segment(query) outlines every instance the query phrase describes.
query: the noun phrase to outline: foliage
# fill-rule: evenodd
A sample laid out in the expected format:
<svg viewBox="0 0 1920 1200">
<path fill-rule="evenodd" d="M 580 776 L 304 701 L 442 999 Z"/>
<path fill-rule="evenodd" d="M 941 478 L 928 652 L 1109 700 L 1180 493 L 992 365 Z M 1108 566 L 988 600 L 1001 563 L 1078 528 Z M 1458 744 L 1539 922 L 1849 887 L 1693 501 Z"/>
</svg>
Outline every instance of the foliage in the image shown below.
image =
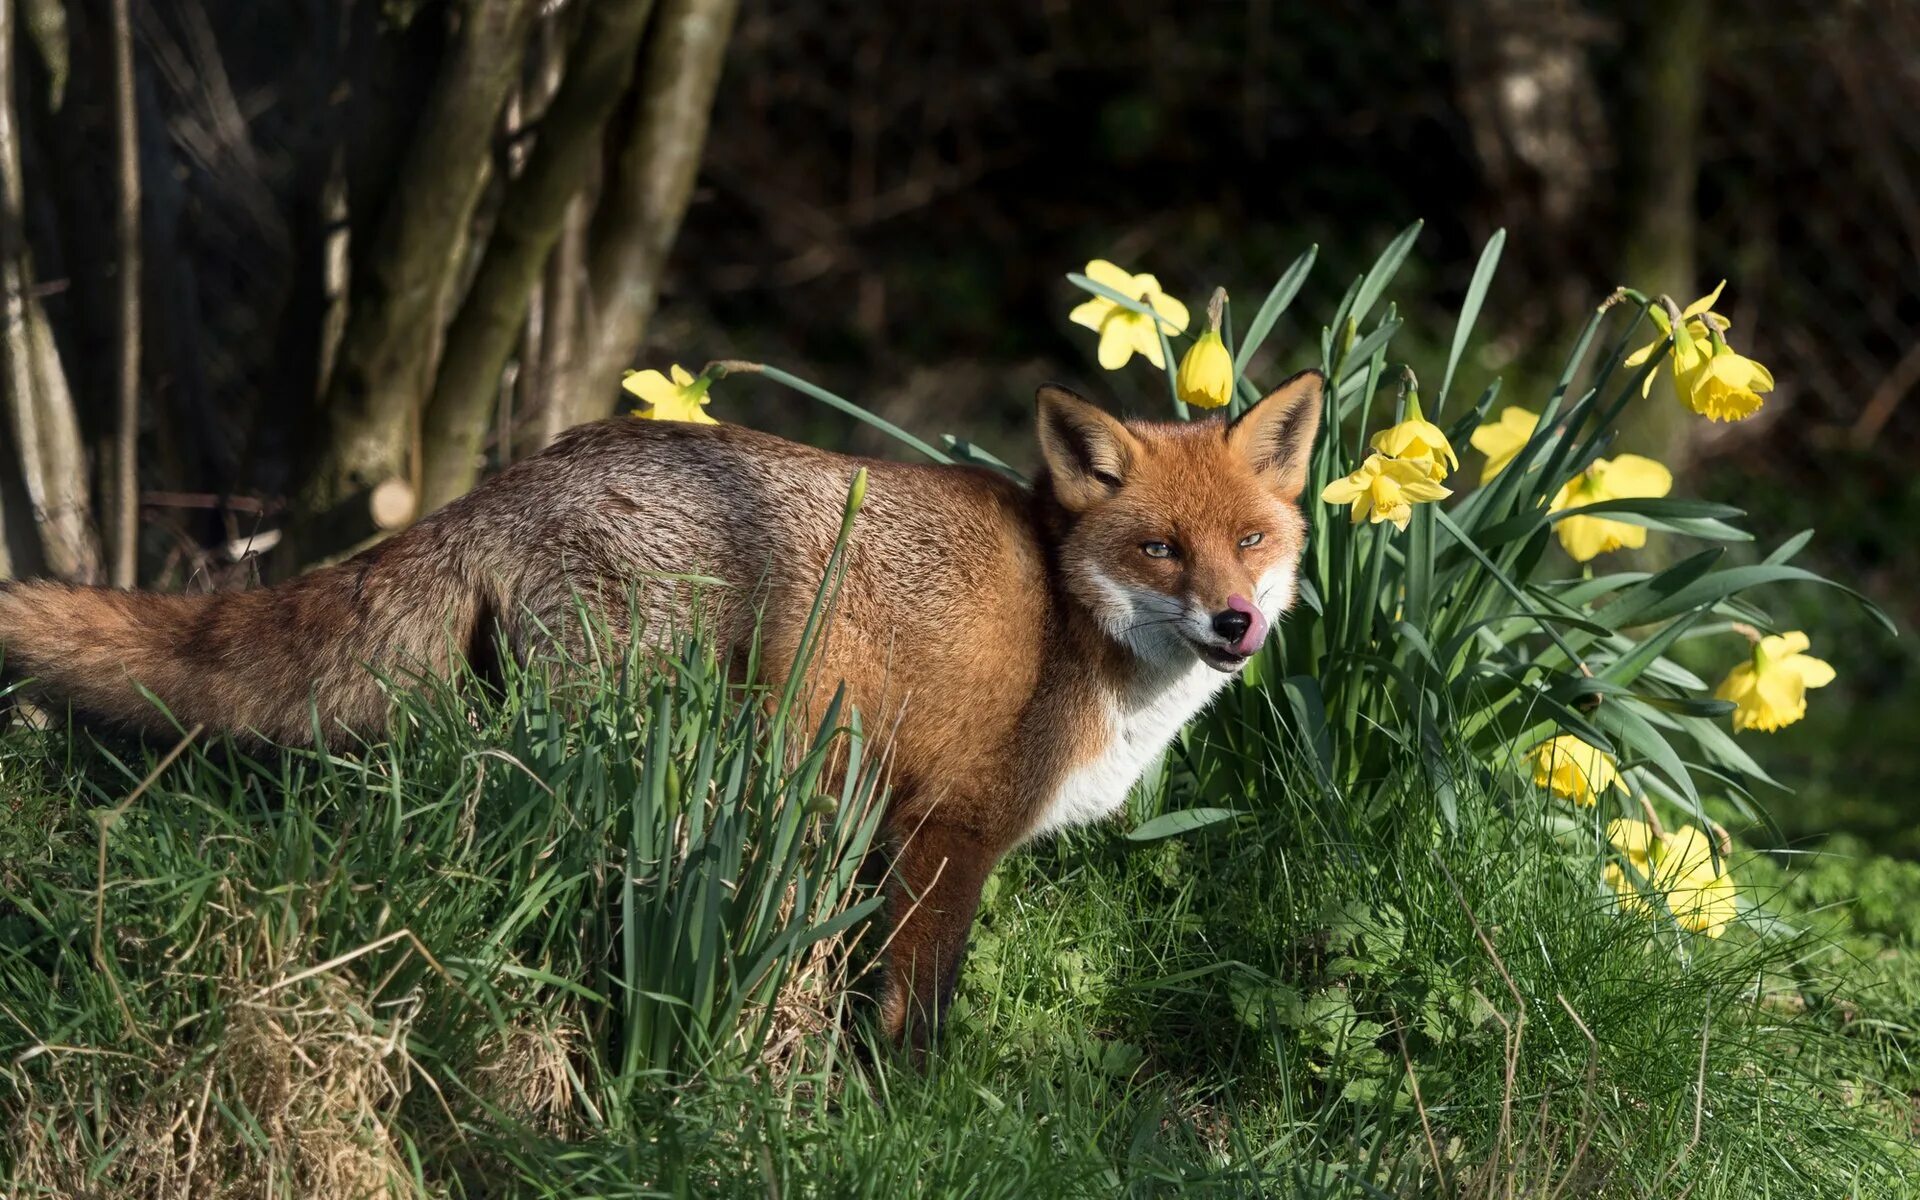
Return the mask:
<svg viewBox="0 0 1920 1200">
<path fill-rule="evenodd" d="M 1723 825 L 1765 776 L 1721 725 L 1733 708 L 1676 657 L 1740 626 L 1775 628 L 1750 593 L 1777 582 L 1826 582 L 1788 563 L 1804 537 L 1752 565 L 1726 566 L 1712 549 L 1657 570 L 1572 574 L 1549 555 L 1559 525 L 1583 519 L 1722 543 L 1741 539 L 1731 507 L 1642 495 L 1571 500 L 1663 352 L 1621 372 L 1638 320 L 1592 365 L 1586 355 L 1620 300 L 1602 307 L 1503 470 L 1451 502 L 1409 489 L 1407 519 L 1355 524 L 1316 497 L 1369 458 L 1438 484 L 1499 397 L 1498 385 L 1451 414 L 1446 399 L 1501 243 L 1484 254 L 1429 408 L 1410 377 L 1382 422 L 1395 309 L 1379 306 L 1417 231 L 1407 230 L 1350 289 L 1320 341 L 1327 410 L 1314 465 L 1301 611 L 1136 793 L 1129 836 L 1078 834 L 1014 857 L 991 883 L 948 1040 L 925 1076 L 846 1033 L 847 935 L 876 904 L 856 875 L 877 821 L 877 757 L 836 701 L 815 731 L 792 726 L 801 675 L 774 697 L 730 686 L 696 629 L 665 661 L 632 652 L 552 672 L 508 664 L 496 692 L 473 681 L 401 699 L 393 738 L 356 756 L 195 748 L 149 772 L 53 734 L 0 739 L 0 778 L 24 780 L 50 830 L 43 850 L 0 868 L 0 975 L 9 1183 L 24 1195 L 104 1181 L 126 1195 L 181 1191 L 198 1180 L 282 1195 L 378 1186 L 425 1194 L 1224 1195 L 1904 1195 L 1917 1165 L 1906 1141 L 1920 975 L 1885 938 L 1920 888 L 1899 876 L 1842 920 L 1831 870 L 1789 873 L 1738 848 Z M 1311 252 L 1283 276 L 1237 341 L 1229 306 L 1207 322 L 1231 358 L 1231 413 L 1260 395 L 1244 372 L 1311 269 Z M 1160 363 L 1181 415 L 1176 349 L 1158 311 L 1084 276 L 1137 357 Z M 856 405 L 775 368 L 720 362 L 671 386 L 701 394 L 730 374 L 756 371 L 891 431 Z M 954 438 L 943 451 L 895 430 L 932 458 L 1006 464 Z M 1655 877 L 1668 849 L 1706 912 Z M 1660 809 L 1698 822 L 1655 847 Z M 1628 838 L 1621 813 L 1653 822 Z"/>
<path fill-rule="evenodd" d="M 427 1109 L 587 1121 L 610 1133 L 628 1130 L 653 1091 L 707 1070 L 735 1069 L 783 1047 L 797 998 L 828 986 L 824 953 L 879 903 L 854 877 L 880 817 L 877 758 L 836 700 L 816 731 L 794 727 L 794 696 L 767 698 L 730 687 L 714 652 L 693 638 L 663 661 L 636 650 L 599 665 L 509 670 L 498 696 L 469 679 L 463 692 L 403 698 L 392 741 L 357 756 L 196 746 L 140 786 L 133 762 L 101 754 L 83 771 L 62 770 L 54 741 L 19 733 L 5 744 L 7 777 L 42 771 L 50 825 L 36 854 L 11 857 L 0 880 L 0 1004 L 19 1017 L 0 1035 L 11 1171 L 18 1186 L 71 1187 L 80 1164 L 98 1162 L 117 1195 L 195 1186 L 176 1119 L 188 1121 L 205 1179 L 269 1179 L 297 1194 L 345 1195 L 354 1180 L 410 1176 L 406 1138 L 368 1149 L 364 1121 L 393 1122 Z M 832 796 L 820 790 L 831 767 L 846 780 Z"/>
</svg>

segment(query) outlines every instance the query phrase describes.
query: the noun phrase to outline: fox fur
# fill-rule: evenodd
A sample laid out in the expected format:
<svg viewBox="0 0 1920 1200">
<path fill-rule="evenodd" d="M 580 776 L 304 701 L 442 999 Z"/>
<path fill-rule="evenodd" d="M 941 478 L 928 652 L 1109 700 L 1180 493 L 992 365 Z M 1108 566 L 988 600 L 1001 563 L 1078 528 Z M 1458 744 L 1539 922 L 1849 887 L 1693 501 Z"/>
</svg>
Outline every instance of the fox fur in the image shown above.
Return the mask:
<svg viewBox="0 0 1920 1200">
<path fill-rule="evenodd" d="M 892 731 L 887 836 L 892 926 L 879 1013 L 888 1035 L 923 1045 L 950 996 L 984 881 L 999 857 L 1028 837 L 1113 814 L 1142 770 L 1234 673 L 1291 603 L 1306 526 L 1298 506 L 1321 409 L 1321 376 L 1298 374 L 1234 421 L 1124 422 L 1059 387 L 1040 389 L 1037 420 L 1045 469 L 1030 489 L 983 469 L 856 460 L 739 427 L 616 419 L 583 426 L 398 535 L 346 561 L 262 590 L 178 596 L 28 581 L 0 586 L 0 649 L 9 676 L 31 679 L 31 694 L 113 723 L 157 730 L 161 719 L 140 688 L 160 698 L 179 721 L 285 743 L 330 740 L 379 735 L 388 713 L 377 676 L 436 675 L 503 642 L 517 656 L 575 637 L 582 598 L 621 628 L 636 594 L 649 628 L 672 628 L 686 617 L 687 588 L 649 581 L 662 574 L 710 573 L 734 585 L 705 592 L 702 618 L 723 647 L 745 647 L 758 623 L 764 679 L 778 683 L 789 672 L 838 532 L 849 482 L 862 465 L 871 473 L 828 634 L 808 669 L 846 690 L 870 729 Z"/>
</svg>

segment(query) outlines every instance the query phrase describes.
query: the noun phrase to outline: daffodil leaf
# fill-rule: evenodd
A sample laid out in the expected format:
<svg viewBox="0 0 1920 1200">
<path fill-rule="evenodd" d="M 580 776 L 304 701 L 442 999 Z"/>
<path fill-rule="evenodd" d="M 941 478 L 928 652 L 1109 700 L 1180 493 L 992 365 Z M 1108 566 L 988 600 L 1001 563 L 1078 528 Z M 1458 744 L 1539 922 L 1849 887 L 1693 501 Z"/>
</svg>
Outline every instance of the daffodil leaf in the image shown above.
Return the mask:
<svg viewBox="0 0 1920 1200">
<path fill-rule="evenodd" d="M 1399 270 L 1423 228 L 1423 221 L 1416 221 L 1399 233 L 1383 250 L 1380 256 L 1366 273 L 1354 299 L 1350 316 L 1357 321 L 1364 320 Z"/>
<path fill-rule="evenodd" d="M 1681 716 L 1680 720 L 1683 727 L 1696 743 L 1710 758 L 1747 777 L 1757 779 L 1775 788 L 1783 787 L 1764 770 L 1720 723 L 1706 718 Z"/>
<path fill-rule="evenodd" d="M 1649 572 L 1618 572 L 1596 576 L 1589 580 L 1549 581 L 1539 585 L 1563 603 L 1576 607 L 1581 607 L 1608 594 L 1651 578 Z"/>
<path fill-rule="evenodd" d="M 1506 238 L 1506 233 L 1503 227 L 1495 232 L 1484 247 L 1462 304 L 1447 362 L 1440 387 L 1434 398 L 1432 413 L 1436 417 L 1443 407 L 1456 371 L 1494 275 Z"/>
<path fill-rule="evenodd" d="M 1529 608 L 1515 611 L 1509 611 L 1478 619 L 1465 625 L 1445 644 L 1441 660 L 1450 662 L 1476 633 L 1483 629 L 1494 629 L 1511 623 L 1520 628 L 1520 632 L 1527 632 L 1526 626 L 1560 625 L 1597 636 L 1612 635 L 1612 630 L 1580 614 L 1547 611 Z M 1496 638 L 1501 645 L 1509 645 L 1513 638 L 1500 636 L 1496 631 Z"/>
<path fill-rule="evenodd" d="M 1724 555 L 1724 550 L 1714 548 L 1703 551 L 1657 573 L 1623 592 L 1593 614 L 1596 621 L 1615 629 L 1642 623 L 1641 612 L 1663 598 L 1681 593 L 1706 576 Z"/>
<path fill-rule="evenodd" d="M 1604 669 L 1601 677 L 1609 682 L 1621 685 L 1629 684 L 1670 648 L 1702 615 L 1699 609 L 1669 623 L 1653 636 L 1642 640 Z"/>
<path fill-rule="evenodd" d="M 1324 615 L 1324 609 L 1319 590 L 1312 580 L 1303 575 L 1298 581 L 1298 599 L 1317 615 Z"/>
<path fill-rule="evenodd" d="M 1732 702 L 1705 697 L 1667 697 L 1641 693 L 1635 698 L 1644 705 L 1671 714 L 1712 719 L 1730 714 L 1736 707 Z"/>
<path fill-rule="evenodd" d="M 1128 840 L 1138 842 L 1155 841 L 1183 834 L 1219 823 L 1240 815 L 1236 810 L 1214 807 L 1200 807 L 1165 813 L 1144 822 L 1125 834 Z"/>
<path fill-rule="evenodd" d="M 1239 346 L 1234 361 L 1236 375 L 1243 375 L 1248 365 L 1264 343 L 1276 322 L 1295 298 L 1308 275 L 1317 257 L 1318 245 L 1311 246 L 1290 265 L 1271 289 L 1246 331 L 1245 339 Z"/>
<path fill-rule="evenodd" d="M 1623 523 L 1662 531 L 1723 541 L 1752 541 L 1752 534 L 1726 523 L 1715 515 L 1692 515 L 1683 509 L 1696 506 L 1714 509 L 1735 516 L 1745 515 L 1738 510 L 1721 505 L 1707 505 L 1703 502 L 1682 500 L 1668 501 L 1656 498 L 1619 498 L 1561 510 L 1551 513 L 1550 519 L 1555 522 L 1578 516 L 1604 516 Z M 1681 506 L 1681 511 L 1668 511 L 1667 504 Z"/>
<path fill-rule="evenodd" d="M 1397 641 L 1411 648 L 1429 669 L 1438 670 L 1438 666 L 1429 644 L 1421 632 L 1405 620 L 1394 622 L 1392 627 Z"/>
<path fill-rule="evenodd" d="M 1812 529 L 1802 531 L 1786 540 L 1764 560 L 1767 564 L 1776 565 L 1788 562 L 1800 552 L 1810 541 L 1815 533 Z"/>
<path fill-rule="evenodd" d="M 1501 520 L 1483 528 L 1472 528 L 1474 540 L 1484 549 L 1491 550 L 1512 542 L 1521 540 L 1531 535 L 1548 521 L 1549 515 L 1543 508 L 1534 510 Z"/>
<path fill-rule="evenodd" d="M 1402 327 L 1403 322 L 1397 318 L 1389 316 L 1383 319 L 1377 327 L 1358 340 L 1342 361 L 1342 370 L 1349 363 L 1368 361 L 1376 352 L 1384 348 L 1394 335 Z"/>
<path fill-rule="evenodd" d="M 1294 716 L 1300 736 L 1312 755 L 1309 761 L 1318 783 L 1326 794 L 1333 795 L 1332 764 L 1332 750 L 1324 701 L 1318 682 L 1310 676 L 1294 675 L 1283 680 L 1282 689 Z"/>
<path fill-rule="evenodd" d="M 881 431 L 938 463 L 949 464 L 953 461 L 951 457 L 898 426 L 819 386 L 777 368 L 763 365 L 758 372 L 765 377 L 820 401 Z"/>
<path fill-rule="evenodd" d="M 1854 598 L 1889 634 L 1898 634 L 1890 618 L 1867 598 L 1851 588 L 1804 569 L 1786 565 L 1759 564 L 1732 568 L 1705 576 L 1635 613 L 1633 624 L 1660 622 L 1696 606 L 1707 606 L 1751 588 L 1782 582 L 1807 582 L 1834 588 Z"/>
<path fill-rule="evenodd" d="M 1001 459 L 970 441 L 951 434 L 943 434 L 942 440 L 956 462 L 978 464 L 997 471 L 1024 485 L 1030 482 L 1024 474 Z"/>
<path fill-rule="evenodd" d="M 1644 717 L 1633 709 L 1631 698 L 1617 696 L 1595 708 L 1593 715 L 1595 723 L 1618 737 L 1623 745 L 1655 767 L 1689 802 L 1695 813 L 1699 816 L 1699 795 L 1687 766 L 1670 744 Z"/>
<path fill-rule="evenodd" d="M 1069 272 L 1066 277 L 1074 285 L 1111 301 L 1133 312 L 1143 315 L 1156 316 L 1152 309 L 1140 301 L 1138 297 L 1128 297 L 1111 288 L 1097 282 L 1082 274 Z"/>
</svg>

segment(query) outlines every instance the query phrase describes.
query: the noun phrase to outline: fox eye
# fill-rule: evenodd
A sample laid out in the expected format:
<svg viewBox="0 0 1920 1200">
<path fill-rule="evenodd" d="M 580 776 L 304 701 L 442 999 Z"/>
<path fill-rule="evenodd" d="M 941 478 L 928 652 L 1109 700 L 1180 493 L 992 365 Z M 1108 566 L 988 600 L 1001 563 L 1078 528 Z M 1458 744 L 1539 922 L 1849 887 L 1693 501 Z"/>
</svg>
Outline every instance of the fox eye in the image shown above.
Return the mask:
<svg viewBox="0 0 1920 1200">
<path fill-rule="evenodd" d="M 1141 544 L 1141 549 L 1148 557 L 1158 559 L 1166 559 L 1174 557 L 1175 551 L 1169 543 L 1162 541 L 1148 541 Z"/>
<path fill-rule="evenodd" d="M 1238 545 L 1242 548 L 1249 548 L 1258 544 L 1263 540 L 1264 534 L 1260 532 L 1254 532 L 1240 539 Z"/>
</svg>

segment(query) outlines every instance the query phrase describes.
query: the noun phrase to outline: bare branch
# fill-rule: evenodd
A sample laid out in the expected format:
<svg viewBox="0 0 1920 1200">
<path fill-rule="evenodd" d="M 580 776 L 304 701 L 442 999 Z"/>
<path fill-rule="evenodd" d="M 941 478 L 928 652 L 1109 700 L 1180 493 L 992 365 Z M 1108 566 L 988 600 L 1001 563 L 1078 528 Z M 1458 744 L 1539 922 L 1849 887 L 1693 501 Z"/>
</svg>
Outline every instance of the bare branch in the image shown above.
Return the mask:
<svg viewBox="0 0 1920 1200">
<path fill-rule="evenodd" d="M 110 490 L 111 584 L 128 589 L 136 585 L 139 524 L 138 469 L 139 398 L 141 333 L 141 194 L 131 21 L 129 0 L 111 0 L 112 67 L 114 79 L 114 116 L 119 200 L 116 224 L 119 328 L 113 485 Z"/>
<path fill-rule="evenodd" d="M 0 2 L 0 306 L 0 393 L 47 566 L 59 577 L 73 582 L 94 582 L 99 577 L 100 555 L 92 518 L 83 446 L 72 398 L 53 338 L 38 300 L 23 225 L 24 190 L 14 75 L 14 5 Z"/>
</svg>

